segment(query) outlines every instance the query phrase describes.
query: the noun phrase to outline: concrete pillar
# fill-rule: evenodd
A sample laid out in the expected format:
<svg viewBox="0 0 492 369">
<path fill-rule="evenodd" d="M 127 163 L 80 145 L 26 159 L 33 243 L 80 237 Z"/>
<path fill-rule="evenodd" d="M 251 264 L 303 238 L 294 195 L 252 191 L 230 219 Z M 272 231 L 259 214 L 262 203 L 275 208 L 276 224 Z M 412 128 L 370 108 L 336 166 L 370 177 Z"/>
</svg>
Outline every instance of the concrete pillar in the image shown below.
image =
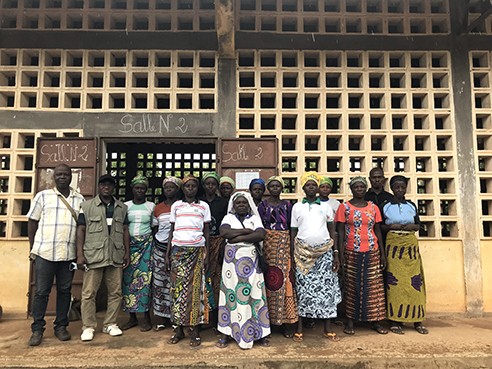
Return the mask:
<svg viewBox="0 0 492 369">
<path fill-rule="evenodd" d="M 236 137 L 236 67 L 235 44 L 235 31 L 234 4 L 234 0 L 218 0 L 215 2 L 216 24 L 218 43 L 218 76 L 217 80 L 218 104 L 218 114 L 217 135 L 220 137 Z"/>
<path fill-rule="evenodd" d="M 459 213 L 461 221 L 461 234 L 463 241 L 463 247 L 465 282 L 466 302 L 467 315 L 477 317 L 483 315 L 483 294 L 480 235 L 480 201 L 478 193 L 477 158 L 474 143 L 475 139 L 473 123 L 472 106 L 473 101 L 470 71 L 468 35 L 459 35 L 466 20 L 468 12 L 467 2 L 462 0 L 450 0 L 451 24 L 451 59 L 456 135 L 457 161 L 458 174 L 457 183 L 459 194 Z"/>
</svg>

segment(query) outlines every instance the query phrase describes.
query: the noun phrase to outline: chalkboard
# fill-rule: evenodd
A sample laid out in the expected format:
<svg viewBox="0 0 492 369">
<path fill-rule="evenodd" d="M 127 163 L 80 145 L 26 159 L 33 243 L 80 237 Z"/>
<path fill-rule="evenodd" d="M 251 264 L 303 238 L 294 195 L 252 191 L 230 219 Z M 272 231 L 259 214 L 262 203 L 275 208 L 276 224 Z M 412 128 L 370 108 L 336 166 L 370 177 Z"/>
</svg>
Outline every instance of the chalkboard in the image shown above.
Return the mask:
<svg viewBox="0 0 492 369">
<path fill-rule="evenodd" d="M 72 181 L 71 186 L 78 190 L 85 198 L 92 198 L 95 194 L 95 185 L 97 174 L 96 168 L 97 160 L 97 140 L 94 138 L 48 138 L 40 137 L 37 141 L 36 185 L 35 188 L 36 193 L 42 190 L 49 189 L 54 187 L 53 172 L 56 166 L 63 163 L 69 165 L 72 169 Z"/>
<path fill-rule="evenodd" d="M 277 146 L 278 146 L 276 138 L 269 139 L 255 138 L 232 138 L 230 139 L 221 139 L 219 147 L 220 151 L 218 156 L 220 160 L 221 168 L 248 168 L 252 169 L 257 168 L 276 168 L 278 161 Z"/>
<path fill-rule="evenodd" d="M 224 138 L 219 140 L 217 159 L 217 164 L 220 176 L 228 176 L 234 179 L 236 182 L 238 190 L 249 188 L 246 184 L 240 185 L 239 177 L 248 173 L 255 173 L 260 178 L 266 180 L 270 177 L 278 174 L 278 140 L 275 138 Z"/>
</svg>

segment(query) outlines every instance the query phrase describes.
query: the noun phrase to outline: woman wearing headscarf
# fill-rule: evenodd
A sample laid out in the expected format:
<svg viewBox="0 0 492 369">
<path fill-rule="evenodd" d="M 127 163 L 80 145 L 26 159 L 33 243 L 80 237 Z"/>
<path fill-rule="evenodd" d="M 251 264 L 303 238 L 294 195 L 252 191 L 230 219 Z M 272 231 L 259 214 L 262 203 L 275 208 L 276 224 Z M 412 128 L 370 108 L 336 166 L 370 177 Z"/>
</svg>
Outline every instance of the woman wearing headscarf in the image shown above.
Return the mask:
<svg viewBox="0 0 492 369">
<path fill-rule="evenodd" d="M 162 186 L 165 199 L 154 208 L 154 216 L 158 224 L 158 229 L 154 239 L 153 266 L 153 280 L 152 284 L 153 306 L 153 310 L 154 314 L 162 319 L 154 328 L 155 331 L 160 331 L 171 326 L 170 320 L 171 316 L 170 278 L 169 274 L 165 268 L 165 257 L 168 247 L 169 233 L 171 228 L 170 217 L 171 208 L 172 204 L 178 200 L 177 196 L 182 184 L 180 179 L 175 177 L 168 177 L 163 180 Z"/>
<path fill-rule="evenodd" d="M 223 334 L 216 347 L 226 348 L 230 337 L 235 340 L 242 349 L 250 349 L 256 340 L 261 346 L 270 346 L 270 343 L 266 337 L 270 334 L 270 325 L 263 274 L 259 264 L 258 255 L 254 244 L 261 241 L 265 238 L 265 231 L 250 193 L 244 192 L 237 192 L 230 198 L 228 207 L 229 213 L 224 217 L 220 230 L 221 235 L 227 240 L 222 271 L 222 281 L 219 302 L 219 314 L 218 331 Z"/>
<path fill-rule="evenodd" d="M 220 236 L 220 225 L 224 217 L 227 213 L 228 201 L 225 199 L 217 195 L 220 180 L 218 175 L 214 172 L 208 172 L 203 175 L 202 180 L 202 185 L 204 189 L 204 197 L 201 199 L 209 205 L 211 213 L 210 234 L 210 246 L 209 267 L 214 297 L 214 301 L 218 303 L 220 289 L 222 264 L 225 245 L 225 239 Z M 211 324 L 215 327 L 217 323 L 217 311 L 216 309 L 212 315 Z"/>
<path fill-rule="evenodd" d="M 303 341 L 302 322 L 303 318 L 324 319 L 324 330 L 323 335 L 328 339 L 335 342 L 340 340 L 331 328 L 330 319 L 337 317 L 337 306 L 341 301 L 341 295 L 338 281 L 339 257 L 338 246 L 333 222 L 334 218 L 334 211 L 327 203 L 321 202 L 317 196 L 320 177 L 317 172 L 307 172 L 301 176 L 301 186 L 305 193 L 305 198 L 293 206 L 291 222 L 291 242 L 294 246 L 294 255 L 296 267 L 295 272 L 295 285 L 297 296 L 299 321 L 293 339 L 298 342 Z"/>
<path fill-rule="evenodd" d="M 209 323 L 209 312 L 214 308 L 213 295 L 207 283 L 206 276 L 208 270 L 209 240 L 209 226 L 211 218 L 209 205 L 196 198 L 199 185 L 198 179 L 191 175 L 187 175 L 182 179 L 184 199 L 176 201 L 171 207 L 170 221 L 171 225 L 168 244 L 170 244 L 166 254 L 166 269 L 171 270 L 171 295 L 172 299 L 171 314 L 173 324 L 177 325 L 176 332 L 168 342 L 170 344 L 175 344 L 185 337 L 183 326 L 190 326 L 192 331 L 190 345 L 197 346 L 201 345 L 200 325 Z"/>
<path fill-rule="evenodd" d="M 236 187 L 235 181 L 231 178 L 226 176 L 220 178 L 219 183 L 219 189 L 222 197 L 229 201 L 230 198 Z"/>
<path fill-rule="evenodd" d="M 250 181 L 249 190 L 256 206 L 258 206 L 262 200 L 264 194 L 266 189 L 265 181 L 261 178 L 257 178 Z"/>
<path fill-rule="evenodd" d="M 348 320 L 343 333 L 351 335 L 355 334 L 353 321 L 371 322 L 374 330 L 381 334 L 389 333 L 380 323 L 386 316 L 384 287 L 382 271 L 386 266 L 386 261 L 380 228 L 381 216 L 379 209 L 374 203 L 363 200 L 367 189 L 367 181 L 362 177 L 358 176 L 351 179 L 349 185 L 353 195 L 352 199 L 340 205 L 335 216 L 335 221 L 338 222 L 339 249 L 344 250 L 345 290 L 346 312 Z"/>
<path fill-rule="evenodd" d="M 416 204 L 405 199 L 408 179 L 403 176 L 397 175 L 391 178 L 390 187 L 394 195 L 392 200 L 382 204 L 382 213 L 383 223 L 381 227 L 383 231 L 387 232 L 385 245 L 387 262 L 386 277 L 386 290 L 388 318 L 390 319 L 390 330 L 397 334 L 404 334 L 402 323 L 413 323 L 418 333 L 427 334 L 428 330 L 422 325 L 426 311 L 426 292 L 423 267 L 417 239 L 415 233 L 421 228 Z"/>
<path fill-rule="evenodd" d="M 259 215 L 266 230 L 266 235 L 263 244 L 263 250 L 269 266 L 264 273 L 269 311 L 270 323 L 281 327 L 283 335 L 288 338 L 292 338 L 292 330 L 288 325 L 298 322 L 297 300 L 294 288 L 292 271 L 293 259 L 293 251 L 290 240 L 290 228 L 292 208 L 291 202 L 279 199 L 283 189 L 283 179 L 279 176 L 272 176 L 267 181 L 266 185 L 270 194 L 269 198 L 261 202 L 258 206 Z"/>
<path fill-rule="evenodd" d="M 337 210 L 340 204 L 341 203 L 337 200 L 332 198 L 329 198 L 333 185 L 333 183 L 331 179 L 327 177 L 321 177 L 319 189 L 319 197 L 321 202 L 327 202 L 334 211 L 336 213 Z"/>
<path fill-rule="evenodd" d="M 131 260 L 129 265 L 124 269 L 123 276 L 122 290 L 123 296 L 122 303 L 124 312 L 130 312 L 130 320 L 121 327 L 122 330 L 126 330 L 138 325 L 137 313 L 145 312 L 144 322 L 141 327 L 142 332 L 148 331 L 152 329 L 150 314 L 151 301 L 152 261 L 153 235 L 152 227 L 157 225 L 156 221 L 153 215 L 155 204 L 146 200 L 145 197 L 148 187 L 148 181 L 146 177 L 142 176 L 136 176 L 131 183 L 134 199 L 125 203 L 128 207 L 128 212 L 130 239 L 130 250 Z"/>
</svg>

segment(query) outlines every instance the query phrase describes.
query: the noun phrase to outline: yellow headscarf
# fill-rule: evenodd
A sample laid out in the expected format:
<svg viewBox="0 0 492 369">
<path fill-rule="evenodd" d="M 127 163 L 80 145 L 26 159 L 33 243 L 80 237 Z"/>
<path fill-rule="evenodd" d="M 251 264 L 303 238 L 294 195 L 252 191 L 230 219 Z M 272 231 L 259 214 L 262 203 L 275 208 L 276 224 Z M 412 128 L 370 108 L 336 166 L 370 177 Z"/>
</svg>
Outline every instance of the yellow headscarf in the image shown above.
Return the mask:
<svg viewBox="0 0 492 369">
<path fill-rule="evenodd" d="M 315 181 L 318 187 L 322 178 L 317 172 L 312 171 L 304 173 L 301 177 L 301 188 L 303 188 L 307 181 L 311 180 Z"/>
<path fill-rule="evenodd" d="M 282 187 L 284 186 L 284 182 L 282 177 L 280 176 L 273 176 L 269 178 L 268 179 L 266 183 L 267 187 L 270 183 L 270 182 L 274 181 L 278 181 L 281 185 Z"/>
</svg>

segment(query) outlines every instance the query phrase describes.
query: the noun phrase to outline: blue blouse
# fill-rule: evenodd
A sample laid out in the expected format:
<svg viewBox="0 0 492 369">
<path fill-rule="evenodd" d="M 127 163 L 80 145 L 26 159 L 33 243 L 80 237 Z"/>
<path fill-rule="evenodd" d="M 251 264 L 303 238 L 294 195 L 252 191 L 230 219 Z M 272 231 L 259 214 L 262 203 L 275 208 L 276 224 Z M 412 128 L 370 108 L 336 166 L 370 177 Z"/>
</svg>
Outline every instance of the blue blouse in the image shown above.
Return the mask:
<svg viewBox="0 0 492 369">
<path fill-rule="evenodd" d="M 384 224 L 388 225 L 395 224 L 420 224 L 420 221 L 416 205 L 412 202 L 408 200 L 404 200 L 400 203 L 398 203 L 393 200 L 385 202 L 381 209 Z"/>
</svg>

